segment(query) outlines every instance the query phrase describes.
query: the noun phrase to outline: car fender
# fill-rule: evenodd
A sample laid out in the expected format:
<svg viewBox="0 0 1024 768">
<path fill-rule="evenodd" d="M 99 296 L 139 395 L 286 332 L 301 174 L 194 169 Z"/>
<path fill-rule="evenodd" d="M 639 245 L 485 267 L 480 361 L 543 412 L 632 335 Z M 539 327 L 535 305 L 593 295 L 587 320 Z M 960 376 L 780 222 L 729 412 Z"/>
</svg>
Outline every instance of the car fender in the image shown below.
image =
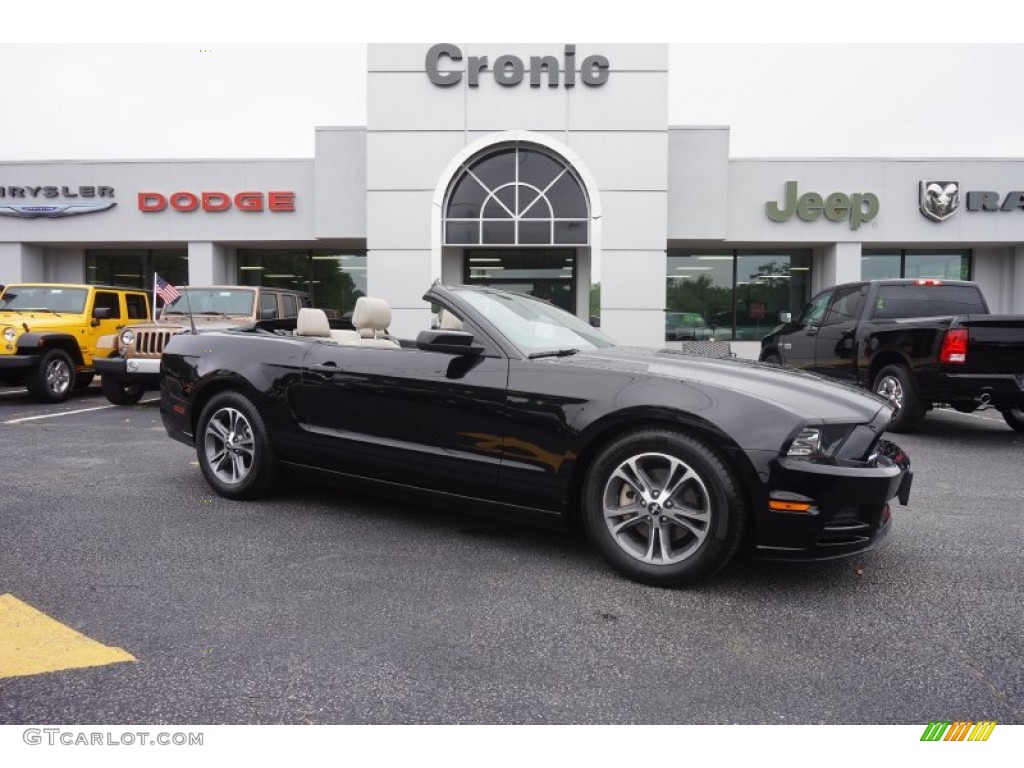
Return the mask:
<svg viewBox="0 0 1024 768">
<path fill-rule="evenodd" d="M 49 332 L 27 332 L 18 337 L 17 342 L 19 353 L 24 354 L 42 354 L 49 349 L 59 348 L 69 353 L 76 365 L 83 365 L 84 361 L 79 343 L 75 336 L 67 333 Z"/>
</svg>

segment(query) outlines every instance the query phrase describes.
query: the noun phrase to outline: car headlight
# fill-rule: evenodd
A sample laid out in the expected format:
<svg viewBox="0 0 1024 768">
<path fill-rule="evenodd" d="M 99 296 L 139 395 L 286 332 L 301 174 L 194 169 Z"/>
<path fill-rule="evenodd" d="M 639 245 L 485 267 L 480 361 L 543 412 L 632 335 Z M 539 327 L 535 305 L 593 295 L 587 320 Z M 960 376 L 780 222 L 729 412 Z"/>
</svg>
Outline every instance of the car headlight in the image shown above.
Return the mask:
<svg viewBox="0 0 1024 768">
<path fill-rule="evenodd" d="M 825 425 L 802 428 L 796 436 L 791 439 L 785 447 L 785 456 L 813 460 L 828 460 L 834 457 L 839 448 L 854 429 L 856 425 L 843 425 Z"/>
<path fill-rule="evenodd" d="M 13 342 L 16 338 L 17 334 L 16 330 L 12 327 L 6 327 L 3 332 L 3 337 L 5 341 L 9 343 Z"/>
<path fill-rule="evenodd" d="M 123 345 L 127 346 L 131 344 L 134 340 L 135 336 L 134 332 L 130 329 L 126 329 L 121 332 L 120 341 Z"/>
</svg>

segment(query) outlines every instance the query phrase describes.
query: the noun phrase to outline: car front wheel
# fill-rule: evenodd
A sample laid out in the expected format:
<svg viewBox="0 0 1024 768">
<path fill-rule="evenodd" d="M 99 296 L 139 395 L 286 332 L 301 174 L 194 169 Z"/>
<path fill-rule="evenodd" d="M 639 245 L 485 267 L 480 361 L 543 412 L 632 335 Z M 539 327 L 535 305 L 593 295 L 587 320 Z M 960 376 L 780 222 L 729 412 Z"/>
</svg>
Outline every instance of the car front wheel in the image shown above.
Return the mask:
<svg viewBox="0 0 1024 768">
<path fill-rule="evenodd" d="M 746 522 L 745 500 L 734 471 L 717 452 L 699 438 L 672 430 L 648 429 L 625 435 L 606 447 L 593 462 L 586 475 L 583 497 L 583 519 L 589 536 L 604 559 L 618 572 L 636 581 L 659 586 L 682 586 L 712 575 L 730 560 L 740 544 Z"/>
<path fill-rule="evenodd" d="M 43 355 L 39 365 L 26 379 L 27 389 L 34 399 L 41 402 L 56 403 L 65 401 L 69 396 L 75 384 L 75 370 L 73 361 L 67 352 L 59 349 L 52 349 Z"/>
<path fill-rule="evenodd" d="M 277 478 L 277 464 L 273 449 L 269 442 L 263 421 L 257 409 L 248 398 L 238 392 L 223 392 L 213 397 L 203 410 L 196 432 L 196 449 L 200 467 L 207 481 L 220 496 L 236 499 L 251 499 L 265 495 L 272 490 Z"/>
<path fill-rule="evenodd" d="M 1024 408 L 1012 408 L 1001 411 L 1006 424 L 1019 433 L 1024 433 Z"/>
</svg>

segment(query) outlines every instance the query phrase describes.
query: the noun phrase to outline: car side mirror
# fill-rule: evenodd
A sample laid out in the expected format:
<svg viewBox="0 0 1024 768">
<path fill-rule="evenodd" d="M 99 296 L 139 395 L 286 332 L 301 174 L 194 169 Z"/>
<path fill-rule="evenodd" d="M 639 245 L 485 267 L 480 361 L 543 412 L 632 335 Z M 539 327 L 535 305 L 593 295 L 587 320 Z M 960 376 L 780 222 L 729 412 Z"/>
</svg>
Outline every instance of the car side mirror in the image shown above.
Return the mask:
<svg viewBox="0 0 1024 768">
<path fill-rule="evenodd" d="M 785 311 L 779 311 L 779 323 L 787 324 L 792 322 L 792 316 L 791 312 Z"/>
<path fill-rule="evenodd" d="M 453 330 L 439 330 L 424 330 L 419 333 L 416 340 L 416 346 L 418 350 L 474 357 L 481 355 L 484 351 L 484 346 L 473 344 L 473 335 L 469 332 Z"/>
</svg>

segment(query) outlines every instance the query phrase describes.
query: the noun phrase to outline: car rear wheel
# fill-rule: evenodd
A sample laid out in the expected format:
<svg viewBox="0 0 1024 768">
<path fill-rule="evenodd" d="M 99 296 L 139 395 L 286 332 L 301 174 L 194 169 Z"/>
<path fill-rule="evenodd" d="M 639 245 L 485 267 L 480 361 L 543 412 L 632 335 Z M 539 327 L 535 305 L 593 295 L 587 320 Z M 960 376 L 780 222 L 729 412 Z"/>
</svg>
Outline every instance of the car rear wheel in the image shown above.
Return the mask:
<svg viewBox="0 0 1024 768">
<path fill-rule="evenodd" d="M 926 408 L 920 401 L 913 378 L 906 367 L 899 365 L 888 365 L 879 370 L 875 378 L 873 388 L 874 392 L 888 400 L 896 410 L 887 428 L 891 432 L 908 433 L 916 430 L 925 416 Z"/>
<path fill-rule="evenodd" d="M 37 368 L 27 377 L 26 382 L 27 389 L 34 399 L 41 402 L 56 403 L 66 401 L 75 385 L 75 370 L 73 362 L 67 352 L 59 349 L 52 349 L 44 354 Z"/>
<path fill-rule="evenodd" d="M 273 487 L 277 478 L 277 462 L 260 413 L 248 398 L 238 392 L 223 392 L 213 397 L 203 410 L 196 433 L 196 447 L 199 464 L 206 479 L 218 494 L 232 499 L 251 499 L 266 495 Z"/>
<path fill-rule="evenodd" d="M 682 586 L 712 575 L 730 560 L 741 542 L 746 521 L 745 501 L 736 474 L 720 455 L 701 439 L 681 432 L 651 428 L 625 435 L 603 449 L 587 472 L 583 493 L 583 520 L 589 536 L 604 559 L 618 572 L 636 581 L 659 586 Z"/>
<path fill-rule="evenodd" d="M 1006 409 L 1001 412 L 1007 424 L 1018 433 L 1024 433 L 1024 408 L 1013 408 Z"/>
<path fill-rule="evenodd" d="M 101 379 L 101 388 L 108 401 L 117 405 L 133 405 L 139 402 L 146 392 L 145 384 L 135 383 L 113 375 L 103 375 Z"/>
</svg>

